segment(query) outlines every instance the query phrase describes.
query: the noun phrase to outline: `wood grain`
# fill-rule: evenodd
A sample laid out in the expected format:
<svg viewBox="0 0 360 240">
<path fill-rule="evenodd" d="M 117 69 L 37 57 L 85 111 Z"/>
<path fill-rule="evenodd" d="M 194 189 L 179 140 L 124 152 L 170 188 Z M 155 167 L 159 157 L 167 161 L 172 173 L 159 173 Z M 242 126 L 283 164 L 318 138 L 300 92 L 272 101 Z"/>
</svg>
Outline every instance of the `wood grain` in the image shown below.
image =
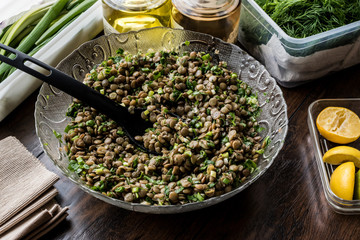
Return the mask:
<svg viewBox="0 0 360 240">
<path fill-rule="evenodd" d="M 314 157 L 314 152 L 307 124 L 307 108 L 314 101 L 321 98 L 337 98 L 360 97 L 359 81 L 360 77 L 360 66 L 358 65 L 318 80 L 303 86 L 291 89 L 282 88 L 288 106 L 289 124 L 289 131 L 283 148 L 271 167 L 260 179 L 244 191 L 232 198 L 219 204 L 202 210 L 176 215 L 154 215 L 137 213 L 121 209 L 105 203 L 85 193 L 61 173 L 42 150 L 35 132 L 33 112 L 36 93 L 31 96 L 0 124 L 0 139 L 10 135 L 16 136 L 27 148 L 45 164 L 48 169 L 58 174 L 60 179 L 55 186 L 59 191 L 57 199 L 62 206 L 70 206 L 68 218 L 41 239 L 353 239 L 360 235 L 360 218 L 356 216 L 346 216 L 335 213 L 328 205 L 323 192 L 321 182 Z"/>
</svg>

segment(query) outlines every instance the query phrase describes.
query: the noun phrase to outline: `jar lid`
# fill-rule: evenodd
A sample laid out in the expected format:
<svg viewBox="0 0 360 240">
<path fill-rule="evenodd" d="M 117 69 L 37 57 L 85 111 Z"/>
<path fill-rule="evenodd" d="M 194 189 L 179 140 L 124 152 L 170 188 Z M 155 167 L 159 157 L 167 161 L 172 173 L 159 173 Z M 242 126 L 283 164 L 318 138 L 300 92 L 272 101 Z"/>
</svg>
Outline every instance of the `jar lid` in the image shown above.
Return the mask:
<svg viewBox="0 0 360 240">
<path fill-rule="evenodd" d="M 145 11 L 151 9 L 156 8 L 163 4 L 163 3 L 167 1 L 168 0 L 103 0 L 104 2 L 112 8 L 117 10 L 128 11 Z"/>
<path fill-rule="evenodd" d="M 211 18 L 225 16 L 235 10 L 239 5 L 239 0 L 172 0 L 174 7 L 180 12 L 185 15 L 194 17 Z"/>
</svg>

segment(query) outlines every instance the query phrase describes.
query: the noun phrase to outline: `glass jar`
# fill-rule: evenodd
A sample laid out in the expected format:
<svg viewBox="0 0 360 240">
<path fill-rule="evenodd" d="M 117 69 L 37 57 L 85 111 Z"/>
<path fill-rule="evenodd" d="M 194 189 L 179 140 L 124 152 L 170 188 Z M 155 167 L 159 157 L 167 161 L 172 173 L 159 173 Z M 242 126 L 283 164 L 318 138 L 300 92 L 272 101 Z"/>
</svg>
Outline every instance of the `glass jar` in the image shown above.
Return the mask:
<svg viewBox="0 0 360 240">
<path fill-rule="evenodd" d="M 136 31 L 141 29 L 161 26 L 166 27 L 170 27 L 171 0 L 102 0 L 103 12 L 104 20 L 104 31 L 106 35 L 112 33 L 121 32 Z"/>
<path fill-rule="evenodd" d="M 237 37 L 240 15 L 240 0 L 172 0 L 173 5 L 171 17 L 171 27 L 176 28 L 180 28 L 200 32 L 207 33 L 213 36 L 220 38 L 225 41 L 233 43 L 236 41 Z"/>
</svg>

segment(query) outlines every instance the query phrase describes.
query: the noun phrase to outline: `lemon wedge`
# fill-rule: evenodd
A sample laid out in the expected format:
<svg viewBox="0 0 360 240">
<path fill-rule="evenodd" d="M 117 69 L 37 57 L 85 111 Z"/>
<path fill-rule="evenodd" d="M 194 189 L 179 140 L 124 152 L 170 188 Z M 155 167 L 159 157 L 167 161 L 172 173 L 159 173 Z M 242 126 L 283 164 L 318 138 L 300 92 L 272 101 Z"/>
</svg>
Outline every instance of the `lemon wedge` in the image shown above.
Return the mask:
<svg viewBox="0 0 360 240">
<path fill-rule="evenodd" d="M 360 168 L 360 151 L 352 147 L 346 146 L 338 146 L 333 148 L 332 148 L 325 153 L 323 157 L 323 161 L 330 164 L 337 165 L 338 165 L 345 162 L 353 162 L 357 168 Z"/>
<path fill-rule="evenodd" d="M 330 187 L 334 194 L 339 197 L 346 200 L 351 200 L 353 199 L 355 180 L 355 167 L 353 162 L 347 162 L 340 165 L 336 168 L 331 176 L 330 183 Z"/>
<path fill-rule="evenodd" d="M 354 195 L 354 199 L 359 200 L 360 200 L 360 170 L 358 170 L 355 175 L 355 182 Z"/>
<path fill-rule="evenodd" d="M 334 142 L 334 143 L 345 144 L 352 142 L 356 140 L 360 137 L 360 120 L 357 114 L 346 108 L 340 107 L 328 107 L 321 111 L 316 120 L 316 125 L 321 135 L 328 140 Z"/>
</svg>

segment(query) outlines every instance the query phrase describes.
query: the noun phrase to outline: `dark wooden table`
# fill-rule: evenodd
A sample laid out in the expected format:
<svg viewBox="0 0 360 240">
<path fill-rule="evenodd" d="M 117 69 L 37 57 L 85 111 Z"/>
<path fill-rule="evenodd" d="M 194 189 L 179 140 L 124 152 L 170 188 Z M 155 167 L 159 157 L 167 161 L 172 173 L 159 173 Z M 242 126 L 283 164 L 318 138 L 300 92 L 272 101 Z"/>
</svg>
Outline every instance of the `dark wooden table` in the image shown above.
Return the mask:
<svg viewBox="0 0 360 240">
<path fill-rule="evenodd" d="M 271 167 L 260 179 L 238 195 L 222 203 L 202 210 L 174 215 L 154 215 L 131 212 L 105 203 L 85 193 L 63 175 L 54 165 L 44 152 L 35 133 L 34 120 L 34 107 L 37 91 L 26 100 L 4 120 L 0 124 L 0 140 L 11 135 L 17 137 L 26 147 L 30 151 L 44 163 L 49 170 L 59 175 L 61 179 L 54 185 L 59 191 L 57 199 L 61 206 L 70 206 L 68 218 L 41 239 L 225 239 L 357 239 L 360 235 L 360 216 L 348 216 L 337 214 L 328 206 L 322 189 L 320 177 L 316 166 L 314 152 L 310 137 L 306 118 L 309 104 L 318 99 L 327 98 L 349 98 L 360 97 L 360 64 L 353 67 L 323 78 L 304 86 L 291 89 L 282 89 L 288 106 L 289 126 L 288 134 L 283 148 Z"/>
</svg>

